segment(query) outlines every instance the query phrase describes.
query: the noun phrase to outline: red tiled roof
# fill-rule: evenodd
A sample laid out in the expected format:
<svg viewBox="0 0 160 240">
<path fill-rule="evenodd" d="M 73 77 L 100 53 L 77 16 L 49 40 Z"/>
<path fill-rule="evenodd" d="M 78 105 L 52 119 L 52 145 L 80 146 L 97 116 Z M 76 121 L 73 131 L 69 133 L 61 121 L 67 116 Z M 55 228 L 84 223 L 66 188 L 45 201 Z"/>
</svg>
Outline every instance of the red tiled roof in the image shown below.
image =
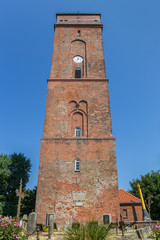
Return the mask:
<svg viewBox="0 0 160 240">
<path fill-rule="evenodd" d="M 138 198 L 129 193 L 122 189 L 119 189 L 119 197 L 120 203 L 124 202 L 129 203 L 135 202 L 136 203 L 141 203 L 141 200 Z"/>
</svg>

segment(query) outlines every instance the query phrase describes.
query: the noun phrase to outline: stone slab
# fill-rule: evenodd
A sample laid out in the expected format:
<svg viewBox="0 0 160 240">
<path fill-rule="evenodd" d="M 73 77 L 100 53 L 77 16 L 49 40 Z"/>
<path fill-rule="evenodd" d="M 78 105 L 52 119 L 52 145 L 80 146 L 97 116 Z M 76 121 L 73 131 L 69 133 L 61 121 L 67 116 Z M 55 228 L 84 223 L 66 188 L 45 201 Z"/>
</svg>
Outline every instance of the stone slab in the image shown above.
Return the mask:
<svg viewBox="0 0 160 240">
<path fill-rule="evenodd" d="M 86 192 L 78 192 L 74 191 L 72 192 L 73 200 L 76 201 L 85 201 L 86 197 Z"/>
</svg>

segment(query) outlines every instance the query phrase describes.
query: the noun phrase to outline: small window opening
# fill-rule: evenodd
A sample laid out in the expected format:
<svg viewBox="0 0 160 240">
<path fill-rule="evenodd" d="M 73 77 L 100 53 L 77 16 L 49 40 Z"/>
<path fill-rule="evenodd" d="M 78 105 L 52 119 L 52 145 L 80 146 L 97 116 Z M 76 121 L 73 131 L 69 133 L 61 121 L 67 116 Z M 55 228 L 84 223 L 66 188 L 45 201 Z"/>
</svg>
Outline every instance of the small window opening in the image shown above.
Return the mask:
<svg viewBox="0 0 160 240">
<path fill-rule="evenodd" d="M 81 68 L 75 68 L 75 78 L 81 78 Z"/>
<path fill-rule="evenodd" d="M 66 22 L 69 20 L 64 20 Z"/>
<path fill-rule="evenodd" d="M 106 226 L 106 223 L 108 226 L 111 222 L 111 214 L 104 214 L 103 217 L 103 222 Z"/>
<path fill-rule="evenodd" d="M 63 20 L 60 20 L 60 22 L 63 22 Z"/>
<path fill-rule="evenodd" d="M 99 20 L 94 20 L 96 22 Z"/>
<path fill-rule="evenodd" d="M 81 36 L 81 33 L 79 29 L 77 35 L 77 36 Z"/>
<path fill-rule="evenodd" d="M 77 159 L 75 161 L 75 171 L 79 172 L 80 170 L 80 161 L 81 160 Z"/>
<path fill-rule="evenodd" d="M 79 128 L 75 128 L 75 135 L 76 137 L 80 137 L 81 135 L 81 129 Z"/>
<path fill-rule="evenodd" d="M 123 218 L 125 219 L 129 218 L 128 217 L 127 209 L 123 209 Z"/>
</svg>

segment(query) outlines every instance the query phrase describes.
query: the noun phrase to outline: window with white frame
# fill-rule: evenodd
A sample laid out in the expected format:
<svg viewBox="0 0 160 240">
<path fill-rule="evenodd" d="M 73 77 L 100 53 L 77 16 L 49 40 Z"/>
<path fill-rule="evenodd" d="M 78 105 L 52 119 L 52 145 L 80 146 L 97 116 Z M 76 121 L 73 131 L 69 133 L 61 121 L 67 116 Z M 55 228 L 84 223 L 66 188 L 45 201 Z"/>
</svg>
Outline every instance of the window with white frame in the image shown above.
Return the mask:
<svg viewBox="0 0 160 240">
<path fill-rule="evenodd" d="M 81 135 L 81 128 L 76 127 L 75 130 L 75 135 L 76 137 L 80 137 Z"/>
<path fill-rule="evenodd" d="M 75 161 L 75 171 L 78 171 L 76 172 L 80 171 L 80 161 L 81 160 L 77 159 Z"/>
</svg>

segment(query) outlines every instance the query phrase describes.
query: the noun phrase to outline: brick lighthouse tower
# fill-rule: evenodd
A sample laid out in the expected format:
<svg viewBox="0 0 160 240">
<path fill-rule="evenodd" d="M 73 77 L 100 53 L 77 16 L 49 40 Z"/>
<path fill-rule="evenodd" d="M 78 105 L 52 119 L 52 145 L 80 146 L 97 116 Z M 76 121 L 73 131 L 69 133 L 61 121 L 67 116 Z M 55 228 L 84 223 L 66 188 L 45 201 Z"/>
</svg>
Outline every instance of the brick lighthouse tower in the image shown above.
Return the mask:
<svg viewBox="0 0 160 240">
<path fill-rule="evenodd" d="M 37 194 L 36 205 L 36 211 L 39 223 L 45 223 L 46 213 L 53 213 L 55 217 L 55 221 L 58 227 L 64 226 L 66 222 L 70 221 L 71 217 L 80 222 L 91 219 L 104 220 L 106 216 L 110 216 L 113 222 L 119 217 L 119 208 L 118 185 L 115 145 L 115 140 L 112 136 L 112 132 L 108 86 L 108 81 L 106 78 L 102 37 L 102 25 L 100 21 L 101 15 L 92 13 L 81 14 L 81 13 L 57 14 L 57 21 L 55 28 L 54 44 L 52 61 L 50 78 L 48 80 L 48 85 L 44 129 L 41 145 L 39 169 Z"/>
</svg>

